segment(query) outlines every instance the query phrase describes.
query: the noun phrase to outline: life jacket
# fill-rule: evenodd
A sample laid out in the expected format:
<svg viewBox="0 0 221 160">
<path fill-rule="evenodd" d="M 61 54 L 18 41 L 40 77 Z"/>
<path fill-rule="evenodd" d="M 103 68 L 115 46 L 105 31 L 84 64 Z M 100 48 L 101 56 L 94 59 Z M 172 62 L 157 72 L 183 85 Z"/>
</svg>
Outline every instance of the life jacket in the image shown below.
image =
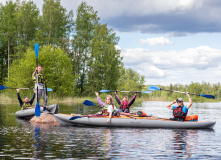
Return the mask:
<svg viewBox="0 0 221 160">
<path fill-rule="evenodd" d="M 120 110 L 125 111 L 123 110 L 128 109 L 129 110 L 130 105 L 129 107 L 128 102 L 126 103 L 122 102 L 120 106 Z"/>
<path fill-rule="evenodd" d="M 21 110 L 23 110 L 27 109 L 32 108 L 30 103 L 29 102 L 25 103 L 25 101 L 22 106 Z"/>
<path fill-rule="evenodd" d="M 38 83 L 42 83 L 43 84 L 45 80 L 43 75 L 40 73 L 38 73 Z M 33 77 L 34 84 L 35 83 L 37 83 L 37 79 Z"/>
<path fill-rule="evenodd" d="M 187 114 L 188 113 L 184 113 L 182 109 L 183 107 L 184 106 L 179 106 L 177 107 L 173 110 L 173 112 L 174 120 L 178 120 L 182 121 L 186 118 Z"/>
<path fill-rule="evenodd" d="M 105 115 L 109 116 L 108 115 L 110 114 L 106 111 L 108 111 L 108 108 L 106 104 L 105 106 L 103 106 L 102 114 Z M 115 109 L 114 104 L 112 104 L 113 108 L 112 114 L 115 110 L 114 111 L 114 107 Z"/>
</svg>

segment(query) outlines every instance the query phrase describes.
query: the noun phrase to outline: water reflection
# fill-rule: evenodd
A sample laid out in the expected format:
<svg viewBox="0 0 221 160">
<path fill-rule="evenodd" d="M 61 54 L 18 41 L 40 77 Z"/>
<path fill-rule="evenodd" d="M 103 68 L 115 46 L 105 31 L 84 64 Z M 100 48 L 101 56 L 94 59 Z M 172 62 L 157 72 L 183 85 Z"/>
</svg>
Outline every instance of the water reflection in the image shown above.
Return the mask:
<svg viewBox="0 0 221 160">
<path fill-rule="evenodd" d="M 189 130 L 174 130 L 173 133 L 173 137 L 172 141 L 173 145 L 173 150 L 176 155 L 177 158 L 180 158 L 185 156 L 185 158 L 187 158 L 191 157 L 190 153 L 192 146 L 191 148 L 191 143 L 189 141 L 188 136 Z M 196 130 L 197 131 L 192 131 L 195 132 L 196 135 L 198 131 Z"/>
<path fill-rule="evenodd" d="M 188 130 L 156 129 L 117 128 L 97 127 L 71 127 L 61 126 L 39 125 L 33 125 L 25 121 L 16 119 L 14 114 L 18 108 L 14 108 L 14 106 L 9 106 L 6 110 L 5 106 L 0 106 L 0 111 L 6 114 L 1 114 L 0 119 L 0 159 L 71 159 L 75 158 L 82 159 L 161 159 L 206 159 L 210 158 L 217 159 L 221 159 L 221 145 L 220 141 L 221 131 L 220 123 L 221 123 L 220 117 L 221 111 L 216 104 L 203 104 L 203 108 L 200 108 L 201 104 L 195 104 L 191 109 L 191 113 L 198 114 L 200 119 L 211 120 L 215 120 L 218 122 L 213 130 Z M 163 102 L 146 102 L 141 105 L 135 105 L 131 110 L 135 113 L 138 109 L 138 108 L 150 113 L 164 117 L 168 117 L 171 116 L 171 112 L 164 107 L 167 103 Z M 59 105 L 62 113 L 73 113 L 82 114 L 95 113 L 100 109 L 93 107 L 84 107 L 81 105 L 73 106 Z"/>
</svg>

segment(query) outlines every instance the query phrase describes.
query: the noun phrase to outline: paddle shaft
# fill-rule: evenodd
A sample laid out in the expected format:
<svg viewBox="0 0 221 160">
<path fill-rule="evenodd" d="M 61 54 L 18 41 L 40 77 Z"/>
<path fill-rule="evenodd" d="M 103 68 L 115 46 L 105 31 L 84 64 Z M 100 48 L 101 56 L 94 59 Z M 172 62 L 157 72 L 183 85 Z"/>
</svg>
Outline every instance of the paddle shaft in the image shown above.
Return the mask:
<svg viewBox="0 0 221 160">
<path fill-rule="evenodd" d="M 128 92 L 137 93 L 141 93 L 145 91 L 123 91 L 109 90 L 102 90 L 99 92 L 126 92 L 130 93 Z"/>
<path fill-rule="evenodd" d="M 36 58 L 37 70 L 36 69 L 37 79 L 37 103 L 38 101 L 38 58 Z"/>
<path fill-rule="evenodd" d="M 161 90 L 174 92 L 179 93 L 187 93 L 185 92 L 179 91 L 169 90 L 163 89 L 159 89 Z M 188 93 L 192 95 L 196 95 L 200 96 L 200 94 L 190 93 Z"/>
<path fill-rule="evenodd" d="M 37 66 L 36 74 L 33 76 L 36 76 L 37 74 L 37 97 L 36 95 L 37 100 L 35 109 L 35 113 L 36 117 L 39 117 L 41 114 L 40 105 L 39 104 L 38 91 L 38 54 L 39 46 L 37 42 L 35 45 L 36 62 Z"/>
</svg>

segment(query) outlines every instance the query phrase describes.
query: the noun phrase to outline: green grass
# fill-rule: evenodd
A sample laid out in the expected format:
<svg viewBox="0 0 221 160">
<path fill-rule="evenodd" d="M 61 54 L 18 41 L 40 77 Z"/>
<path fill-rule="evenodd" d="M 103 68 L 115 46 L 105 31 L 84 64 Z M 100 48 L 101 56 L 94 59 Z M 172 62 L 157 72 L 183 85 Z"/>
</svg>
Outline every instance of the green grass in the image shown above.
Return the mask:
<svg viewBox="0 0 221 160">
<path fill-rule="evenodd" d="M 68 104 L 79 103 L 83 103 L 85 99 L 93 102 L 96 103 L 97 101 L 97 100 L 96 96 L 92 97 L 67 97 L 63 98 L 51 96 L 52 97 L 48 97 L 48 104 L 56 104 L 61 103 Z M 10 95 L 5 93 L 1 93 L 0 96 L 0 104 L 19 104 L 17 96 L 17 94 L 10 94 Z M 174 101 L 169 97 L 137 97 L 136 100 L 137 103 L 145 101 Z M 204 103 L 205 102 L 217 102 L 217 100 L 213 100 L 205 99 Z M 43 99 L 41 97 L 40 103 L 44 102 L 43 101 Z M 103 102 L 105 98 L 101 97 L 101 98 Z M 193 102 L 197 102 L 198 101 L 193 99 Z M 25 97 L 21 97 L 23 101 L 23 99 Z M 116 104 L 116 101 L 115 102 Z"/>
</svg>

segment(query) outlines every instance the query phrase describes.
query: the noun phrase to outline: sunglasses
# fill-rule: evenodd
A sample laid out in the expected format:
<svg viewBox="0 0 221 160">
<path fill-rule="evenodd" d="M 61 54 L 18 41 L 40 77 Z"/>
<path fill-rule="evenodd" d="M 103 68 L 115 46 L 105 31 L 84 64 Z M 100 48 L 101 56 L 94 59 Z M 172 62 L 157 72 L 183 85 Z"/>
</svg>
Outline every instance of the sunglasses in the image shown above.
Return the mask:
<svg viewBox="0 0 221 160">
<path fill-rule="evenodd" d="M 181 103 L 183 101 L 177 101 L 177 103 Z"/>
</svg>

